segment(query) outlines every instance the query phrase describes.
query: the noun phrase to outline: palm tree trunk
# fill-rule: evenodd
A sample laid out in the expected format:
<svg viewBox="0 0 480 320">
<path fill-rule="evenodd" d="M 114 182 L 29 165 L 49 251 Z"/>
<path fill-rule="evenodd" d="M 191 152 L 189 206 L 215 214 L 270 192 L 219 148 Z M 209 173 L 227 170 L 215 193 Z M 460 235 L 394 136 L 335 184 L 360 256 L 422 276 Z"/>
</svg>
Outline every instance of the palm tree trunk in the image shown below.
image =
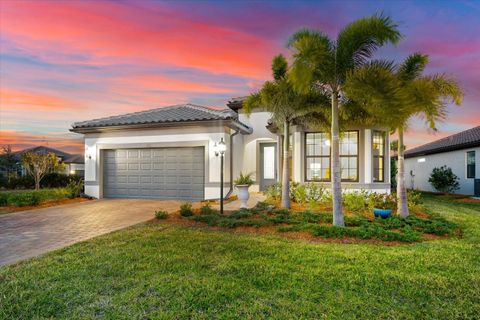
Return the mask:
<svg viewBox="0 0 480 320">
<path fill-rule="evenodd" d="M 344 218 L 342 210 L 342 201 L 341 178 L 341 172 L 339 150 L 339 115 L 338 94 L 335 90 L 332 94 L 332 106 L 331 143 L 331 171 L 333 203 L 333 225 L 338 226 L 344 226 Z"/>
<path fill-rule="evenodd" d="M 289 125 L 290 125 L 288 121 L 284 121 L 284 127 L 283 150 L 283 154 L 282 177 L 282 196 L 281 207 L 289 209 L 290 207 L 290 198 L 289 191 L 290 187 L 289 180 L 289 163 L 288 159 L 289 151 Z"/>
<path fill-rule="evenodd" d="M 397 186 L 397 190 L 398 214 L 405 219 L 409 214 L 407 199 L 407 195 L 405 183 L 405 174 L 404 151 L 404 141 L 403 143 L 404 128 L 399 126 L 398 131 L 398 165 Z"/>
</svg>

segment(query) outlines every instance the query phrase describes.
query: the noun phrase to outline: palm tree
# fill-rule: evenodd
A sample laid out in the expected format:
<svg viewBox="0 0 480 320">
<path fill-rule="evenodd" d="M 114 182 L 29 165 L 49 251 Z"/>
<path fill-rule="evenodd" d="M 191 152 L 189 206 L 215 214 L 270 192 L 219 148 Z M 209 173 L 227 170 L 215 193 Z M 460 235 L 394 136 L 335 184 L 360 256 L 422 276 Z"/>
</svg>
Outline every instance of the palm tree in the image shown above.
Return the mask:
<svg viewBox="0 0 480 320">
<path fill-rule="evenodd" d="M 282 195 L 281 206 L 284 208 L 290 208 L 290 202 L 289 191 L 290 187 L 289 180 L 289 163 L 288 158 L 289 154 L 289 139 L 290 127 L 295 119 L 300 118 L 312 110 L 314 105 L 316 106 L 322 103 L 321 96 L 317 95 L 313 92 L 298 93 L 293 87 L 287 73 L 288 67 L 288 63 L 286 59 L 283 55 L 278 55 L 273 58 L 272 65 L 272 69 L 273 81 L 266 81 L 261 89 L 247 98 L 244 103 L 244 109 L 247 114 L 251 113 L 255 108 L 264 108 L 272 114 L 272 120 L 279 128 L 283 128 L 283 150 L 282 183 Z"/>
<path fill-rule="evenodd" d="M 430 128 L 436 131 L 436 123 L 446 118 L 446 108 L 449 103 L 461 104 L 463 93 L 456 81 L 442 74 L 423 76 L 423 72 L 428 63 L 428 56 L 418 53 L 414 53 L 406 58 L 402 64 L 397 66 L 390 62 L 375 61 L 349 74 L 347 80 L 346 92 L 352 97 L 362 102 L 366 109 L 374 110 L 381 121 L 398 134 L 397 152 L 398 156 L 397 190 L 398 212 L 403 218 L 409 215 L 405 182 L 404 146 L 404 133 L 411 118 L 415 116 L 423 117 Z M 368 94 L 363 93 L 368 90 Z"/>
<path fill-rule="evenodd" d="M 337 226 L 344 226 L 344 219 L 342 209 L 341 176 L 339 149 L 339 114 L 348 99 L 344 94 L 343 89 L 348 73 L 368 62 L 378 48 L 388 43 L 397 43 L 401 37 L 396 24 L 388 17 L 379 14 L 360 19 L 346 26 L 338 35 L 336 40 L 331 40 L 324 32 L 307 29 L 303 29 L 294 33 L 287 46 L 293 50 L 294 61 L 291 73 L 297 90 L 304 91 L 314 87 L 331 98 L 331 161 L 333 204 L 333 224 Z"/>
</svg>

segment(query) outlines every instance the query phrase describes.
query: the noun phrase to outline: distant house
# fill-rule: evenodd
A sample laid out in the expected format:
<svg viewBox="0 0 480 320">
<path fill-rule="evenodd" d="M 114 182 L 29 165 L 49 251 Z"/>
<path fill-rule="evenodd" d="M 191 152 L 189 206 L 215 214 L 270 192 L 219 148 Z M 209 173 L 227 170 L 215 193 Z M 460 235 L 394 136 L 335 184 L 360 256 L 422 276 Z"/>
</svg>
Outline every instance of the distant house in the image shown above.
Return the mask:
<svg viewBox="0 0 480 320">
<path fill-rule="evenodd" d="M 480 126 L 478 126 L 454 135 L 405 151 L 405 168 L 407 188 L 412 188 L 427 191 L 435 191 L 428 181 L 433 169 L 445 165 L 451 168 L 454 174 L 459 178 L 460 189 L 455 192 L 460 194 L 480 196 Z"/>
<path fill-rule="evenodd" d="M 58 157 L 59 161 L 65 164 L 65 168 L 63 173 L 73 175 L 77 175 L 84 176 L 84 159 L 83 155 L 77 154 L 70 154 L 57 149 L 52 148 L 44 146 L 38 146 L 18 151 L 14 153 L 18 156 L 18 160 L 20 163 L 22 155 L 28 152 L 32 152 L 40 154 L 45 154 L 54 153 Z M 19 174 L 23 176 L 27 173 L 25 171 L 22 167 Z"/>
</svg>

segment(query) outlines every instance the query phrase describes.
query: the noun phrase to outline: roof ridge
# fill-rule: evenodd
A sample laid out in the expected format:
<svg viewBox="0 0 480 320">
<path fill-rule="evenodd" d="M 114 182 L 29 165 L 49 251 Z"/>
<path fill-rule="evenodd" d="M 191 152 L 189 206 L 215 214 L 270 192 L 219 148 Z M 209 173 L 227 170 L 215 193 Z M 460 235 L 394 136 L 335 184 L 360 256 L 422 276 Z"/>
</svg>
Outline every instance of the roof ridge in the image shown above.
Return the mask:
<svg viewBox="0 0 480 320">
<path fill-rule="evenodd" d="M 198 110 L 204 111 L 211 114 L 218 116 L 223 116 L 230 110 L 226 108 L 225 108 L 221 111 L 222 110 L 217 110 L 211 109 L 205 106 L 193 104 L 194 103 L 188 103 L 184 106 L 187 106 L 193 109 Z M 223 111 L 224 109 L 225 111 Z M 225 112 L 226 110 L 227 112 Z M 230 115 L 232 115 L 231 113 Z"/>
<path fill-rule="evenodd" d="M 165 110 L 186 106 L 190 104 L 191 103 L 188 103 L 184 104 L 178 104 L 169 106 L 159 107 L 151 109 L 144 110 L 133 112 L 126 113 L 118 115 L 111 116 L 82 121 L 76 122 L 73 123 L 73 126 L 78 125 L 85 122 L 92 122 L 104 120 L 113 120 L 122 117 L 135 115 L 146 114 L 154 112 L 160 110 Z"/>
</svg>

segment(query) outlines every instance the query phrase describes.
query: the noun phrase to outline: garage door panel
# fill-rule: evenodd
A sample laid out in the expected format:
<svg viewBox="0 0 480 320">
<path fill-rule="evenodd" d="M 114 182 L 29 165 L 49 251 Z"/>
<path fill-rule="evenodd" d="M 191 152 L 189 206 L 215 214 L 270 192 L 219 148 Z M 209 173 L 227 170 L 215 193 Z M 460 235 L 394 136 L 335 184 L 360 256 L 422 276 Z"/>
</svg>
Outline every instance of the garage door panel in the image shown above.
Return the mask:
<svg viewBox="0 0 480 320">
<path fill-rule="evenodd" d="M 104 197 L 124 197 L 170 199 L 195 200 L 200 200 L 204 198 L 204 147 L 195 147 L 191 148 L 168 148 L 134 149 L 104 150 Z"/>
</svg>

